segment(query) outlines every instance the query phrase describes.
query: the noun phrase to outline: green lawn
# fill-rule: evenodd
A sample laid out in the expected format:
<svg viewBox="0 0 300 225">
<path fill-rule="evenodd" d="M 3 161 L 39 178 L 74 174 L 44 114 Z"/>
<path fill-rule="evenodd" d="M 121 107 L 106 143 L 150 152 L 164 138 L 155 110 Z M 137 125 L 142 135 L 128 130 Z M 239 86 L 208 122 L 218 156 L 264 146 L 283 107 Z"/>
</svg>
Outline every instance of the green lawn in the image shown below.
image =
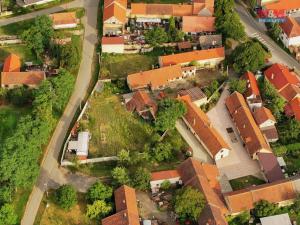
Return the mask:
<svg viewBox="0 0 300 225">
<path fill-rule="evenodd" d="M 96 163 L 90 164 L 83 164 L 79 166 L 76 170 L 76 171 L 81 172 L 90 176 L 94 176 L 105 180 L 109 177 L 111 176 L 111 171 L 116 167 L 117 163 L 116 161 L 109 161 L 107 162 Z M 70 167 L 71 172 L 73 170 L 75 169 L 72 167 Z"/>
<path fill-rule="evenodd" d="M 34 55 L 26 46 L 27 45 L 19 44 L 17 45 L 12 45 L 4 46 L 0 46 L 0 62 L 3 62 L 6 57 L 11 53 L 13 53 L 19 56 L 23 62 L 31 61 L 38 64 L 39 62 Z"/>
<path fill-rule="evenodd" d="M 87 109 L 86 114 L 80 122 L 80 128 L 84 130 L 87 129 L 92 132 L 92 137 L 90 141 L 89 151 L 90 157 L 113 156 L 117 154 L 121 149 L 125 149 L 133 151 L 139 151 L 143 150 L 144 144 L 149 142 L 153 132 L 153 128 L 139 118 L 135 117 L 133 114 L 129 113 L 121 103 L 119 99 L 116 95 L 105 96 L 104 94 L 95 93 L 90 99 L 90 107 Z"/>
<path fill-rule="evenodd" d="M 243 177 L 235 179 L 229 181 L 231 186 L 233 190 L 238 190 L 243 189 L 249 187 L 253 185 L 258 185 L 263 184 L 266 182 L 264 181 L 259 179 L 253 176 L 245 176 L 247 177 Z"/>
<path fill-rule="evenodd" d="M 0 35 L 21 35 L 25 30 L 29 29 L 34 22 L 34 19 L 28 19 L 30 20 L 25 20 L 18 22 L 3 26 L 0 27 Z"/>
</svg>

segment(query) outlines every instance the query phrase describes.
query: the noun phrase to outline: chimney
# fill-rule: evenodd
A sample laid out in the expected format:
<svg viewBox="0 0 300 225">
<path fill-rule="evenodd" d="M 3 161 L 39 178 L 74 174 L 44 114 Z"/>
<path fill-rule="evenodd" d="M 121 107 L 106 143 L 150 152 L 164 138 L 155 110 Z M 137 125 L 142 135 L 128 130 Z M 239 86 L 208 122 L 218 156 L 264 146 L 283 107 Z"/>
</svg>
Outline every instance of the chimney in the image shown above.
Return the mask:
<svg viewBox="0 0 300 225">
<path fill-rule="evenodd" d="M 127 213 L 126 212 L 123 214 L 124 218 L 127 218 Z"/>
<path fill-rule="evenodd" d="M 272 72 L 271 79 L 274 79 L 274 74 Z"/>
<path fill-rule="evenodd" d="M 245 123 L 243 126 L 244 130 L 246 127 Z"/>
<path fill-rule="evenodd" d="M 193 122 L 193 126 L 197 125 L 196 124 L 196 119 L 194 117 Z"/>
<path fill-rule="evenodd" d="M 122 201 L 124 205 L 126 202 L 124 199 L 123 201 Z"/>
</svg>

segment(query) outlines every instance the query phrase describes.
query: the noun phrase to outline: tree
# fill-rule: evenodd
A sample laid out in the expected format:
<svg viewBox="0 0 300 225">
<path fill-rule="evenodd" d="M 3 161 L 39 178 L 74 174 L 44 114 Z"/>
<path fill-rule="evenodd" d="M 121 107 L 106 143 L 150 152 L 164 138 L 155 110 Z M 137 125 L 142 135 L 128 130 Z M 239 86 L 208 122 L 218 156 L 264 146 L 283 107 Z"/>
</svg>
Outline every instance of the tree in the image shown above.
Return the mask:
<svg viewBox="0 0 300 225">
<path fill-rule="evenodd" d="M 182 41 L 184 37 L 184 33 L 176 28 L 176 24 L 174 16 L 173 18 L 172 16 L 169 20 L 168 37 L 169 41 L 172 42 L 177 42 Z"/>
<path fill-rule="evenodd" d="M 9 101 L 10 102 L 15 105 L 18 106 L 23 106 L 26 104 L 27 104 L 32 101 L 32 90 L 26 87 L 22 86 L 23 87 L 19 87 L 12 89 L 11 89 L 7 91 L 7 97 Z"/>
<path fill-rule="evenodd" d="M 87 194 L 87 199 L 91 202 L 93 202 L 97 200 L 104 200 L 109 199 L 111 198 L 113 193 L 113 189 L 110 187 L 98 181 L 92 185 L 88 190 L 86 196 Z"/>
<path fill-rule="evenodd" d="M 0 209 L 0 225 L 13 225 L 17 224 L 17 215 L 15 214 L 13 206 L 10 204 L 4 204 Z"/>
<path fill-rule="evenodd" d="M 72 208 L 77 202 L 77 195 L 76 191 L 74 187 L 70 185 L 62 185 L 56 190 L 55 195 L 55 199 L 57 204 L 62 208 L 66 210 L 68 210 Z"/>
<path fill-rule="evenodd" d="M 78 63 L 80 60 L 81 56 L 79 47 L 76 40 L 75 41 L 75 36 L 73 36 L 72 39 L 71 43 L 61 46 L 60 51 L 59 60 L 60 58 L 60 66 L 65 68 L 69 70 L 73 70 L 72 69 L 77 67 Z"/>
<path fill-rule="evenodd" d="M 170 159 L 173 157 L 172 146 L 168 143 L 158 142 L 160 143 L 157 143 L 153 150 L 153 155 L 156 161 L 160 162 L 169 160 Z"/>
<path fill-rule="evenodd" d="M 242 94 L 244 94 L 246 90 L 246 86 L 247 84 L 246 80 L 242 79 L 232 78 L 231 80 L 230 78 L 229 85 L 229 91 L 232 93 L 236 91 Z"/>
<path fill-rule="evenodd" d="M 173 200 L 174 209 L 176 213 L 180 218 L 184 220 L 187 219 L 191 219 L 195 221 L 197 221 L 205 205 L 205 199 L 203 194 L 198 191 L 198 190 L 191 187 L 185 187 L 183 188 L 178 190 Z"/>
<path fill-rule="evenodd" d="M 149 187 L 151 176 L 150 172 L 147 169 L 140 167 L 135 171 L 133 178 L 133 185 L 136 189 L 145 191 L 145 190 L 149 189 Z"/>
<path fill-rule="evenodd" d="M 108 213 L 112 211 L 112 207 L 105 202 L 106 201 L 100 200 L 96 200 L 92 205 L 88 204 L 87 207 L 87 209 L 86 216 L 90 218 L 91 219 L 100 219 L 107 215 L 108 215 Z"/>
<path fill-rule="evenodd" d="M 254 208 L 253 212 L 255 216 L 255 217 L 259 218 L 264 217 L 275 215 L 278 210 L 278 209 L 277 205 L 269 202 L 265 200 L 261 200 L 255 204 L 255 208 Z"/>
<path fill-rule="evenodd" d="M 45 48 L 48 48 L 52 37 L 54 36 L 54 32 L 52 20 L 46 15 L 41 15 L 43 16 L 38 16 L 35 18 L 34 25 L 39 31 L 41 34 L 43 38 L 43 44 Z"/>
<path fill-rule="evenodd" d="M 114 180 L 117 185 L 122 185 L 127 184 L 127 186 L 130 182 L 130 180 L 128 172 L 124 167 L 115 167 L 112 171 L 112 176 Z"/>
<path fill-rule="evenodd" d="M 4 203 L 8 203 L 12 201 L 12 190 L 9 186 L 5 186 L 3 185 L 0 189 L 0 205 L 3 205 Z"/>
<path fill-rule="evenodd" d="M 219 84 L 217 80 L 213 80 L 209 85 L 209 86 L 204 88 L 204 91 L 207 97 L 211 97 L 214 93 L 219 87 Z"/>
<path fill-rule="evenodd" d="M 293 118 L 290 118 L 278 126 L 279 130 L 280 143 L 281 142 L 285 144 L 296 142 L 300 140 L 300 122 Z"/>
<path fill-rule="evenodd" d="M 118 153 L 118 161 L 119 161 L 121 165 L 127 165 L 129 164 L 131 160 L 130 156 L 130 152 L 123 149 L 119 152 Z"/>
<path fill-rule="evenodd" d="M 150 30 L 145 33 L 145 41 L 149 44 L 154 47 L 156 47 L 163 43 L 166 43 L 168 40 L 168 36 L 164 29 L 160 27 L 155 27 L 154 29 Z"/>
<path fill-rule="evenodd" d="M 256 71 L 260 69 L 264 66 L 265 62 L 265 52 L 260 43 L 251 41 L 247 41 L 247 42 L 241 44 L 232 52 L 230 61 L 232 62 L 234 70 L 239 73 L 243 73 L 247 71 Z"/>
<path fill-rule="evenodd" d="M 156 116 L 155 125 L 156 129 L 160 131 L 165 131 L 169 129 L 173 129 L 175 126 L 176 121 L 186 113 L 186 108 L 184 104 L 180 101 L 176 99 L 166 98 L 159 102 L 158 107 L 157 118 Z"/>
<path fill-rule="evenodd" d="M 161 184 L 160 189 L 164 190 L 168 190 L 171 186 L 171 182 L 168 180 L 164 180 Z"/>
<path fill-rule="evenodd" d="M 250 217 L 250 213 L 247 211 L 246 211 L 242 213 L 237 216 L 235 216 L 230 222 L 229 220 L 229 225 L 248 225 L 249 223 Z"/>
<path fill-rule="evenodd" d="M 274 40 L 279 40 L 279 36 L 281 32 L 281 27 L 280 29 L 279 23 L 270 23 L 270 27 L 269 30 L 268 30 L 271 36 Z"/>
</svg>

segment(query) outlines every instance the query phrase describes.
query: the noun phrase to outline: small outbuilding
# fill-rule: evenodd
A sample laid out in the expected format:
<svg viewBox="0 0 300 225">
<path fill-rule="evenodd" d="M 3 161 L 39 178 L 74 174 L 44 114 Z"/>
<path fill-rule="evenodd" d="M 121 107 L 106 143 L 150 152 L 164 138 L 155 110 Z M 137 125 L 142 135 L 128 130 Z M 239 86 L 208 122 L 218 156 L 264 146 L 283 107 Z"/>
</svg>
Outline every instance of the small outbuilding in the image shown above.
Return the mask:
<svg viewBox="0 0 300 225">
<path fill-rule="evenodd" d="M 82 132 L 80 132 L 79 131 L 77 140 L 75 140 L 69 141 L 68 146 L 68 151 L 74 151 L 76 152 L 76 156 L 81 160 L 83 160 L 87 159 L 88 155 L 89 143 L 90 137 L 90 133 L 86 131 Z"/>
<path fill-rule="evenodd" d="M 272 216 L 260 218 L 261 225 L 292 225 L 291 221 L 289 217 L 288 213 L 284 213 L 286 214 L 283 214 Z"/>
</svg>

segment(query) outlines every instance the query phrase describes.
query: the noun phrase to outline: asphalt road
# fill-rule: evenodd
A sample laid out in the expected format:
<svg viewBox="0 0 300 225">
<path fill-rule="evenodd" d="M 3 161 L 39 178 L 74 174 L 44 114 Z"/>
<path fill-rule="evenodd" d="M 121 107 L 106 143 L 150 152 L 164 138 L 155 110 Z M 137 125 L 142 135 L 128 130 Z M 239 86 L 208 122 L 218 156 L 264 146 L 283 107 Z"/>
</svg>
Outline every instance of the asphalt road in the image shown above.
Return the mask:
<svg viewBox="0 0 300 225">
<path fill-rule="evenodd" d="M 241 19 L 241 21 L 245 27 L 246 34 L 250 37 L 255 37 L 257 38 L 269 48 L 272 54 L 272 57 L 270 61 L 273 63 L 282 63 L 290 67 L 290 68 L 294 68 L 300 71 L 300 64 L 291 56 L 282 49 L 267 35 L 266 30 L 263 24 L 259 22 L 251 16 L 247 9 L 245 9 L 241 3 L 237 2 L 235 5 L 235 8 Z"/>
<path fill-rule="evenodd" d="M 31 225 L 33 224 L 41 201 L 44 193 L 47 188 L 68 181 L 60 171 L 58 160 L 63 142 L 76 111 L 85 95 L 92 77 L 91 69 L 92 71 L 93 56 L 96 44 L 98 40 L 97 35 L 97 11 L 99 0 L 75 0 L 74 2 L 66 4 L 65 5 L 44 10 L 21 16 L 3 20 L 0 20 L 0 26 L 26 19 L 33 18 L 38 15 L 47 14 L 54 12 L 60 11 L 67 8 L 76 7 L 84 7 L 86 11 L 85 15 L 82 19 L 85 29 L 83 45 L 82 59 L 74 91 L 66 108 L 53 134 L 45 153 L 41 165 L 40 174 L 31 194 L 26 206 L 25 212 L 21 221 L 21 225 Z"/>
</svg>

